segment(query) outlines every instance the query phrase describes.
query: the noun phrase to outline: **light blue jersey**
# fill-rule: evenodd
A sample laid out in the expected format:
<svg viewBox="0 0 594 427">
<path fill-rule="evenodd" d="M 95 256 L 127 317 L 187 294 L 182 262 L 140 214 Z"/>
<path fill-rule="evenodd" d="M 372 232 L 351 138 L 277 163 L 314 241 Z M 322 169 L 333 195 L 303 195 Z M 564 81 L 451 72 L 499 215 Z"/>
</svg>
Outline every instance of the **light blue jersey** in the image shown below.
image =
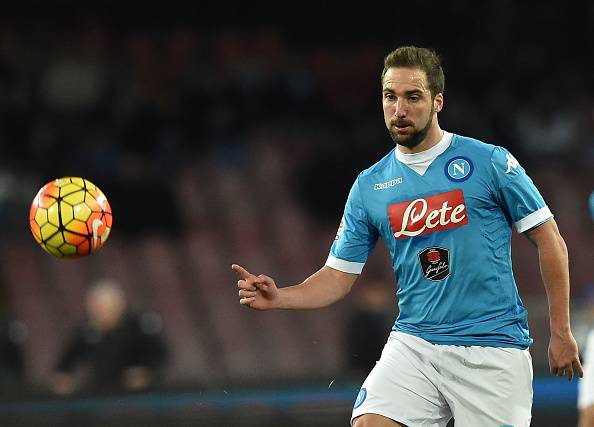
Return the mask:
<svg viewBox="0 0 594 427">
<path fill-rule="evenodd" d="M 411 334 L 436 344 L 467 345 L 526 348 L 531 344 L 526 311 L 519 296 L 512 271 L 511 248 L 512 225 L 521 233 L 553 218 L 552 214 L 534 184 L 514 157 L 504 148 L 446 132 L 439 144 L 426 152 L 415 155 L 403 155 L 394 149 L 375 165 L 359 174 L 350 192 L 336 239 L 331 248 L 327 265 L 341 271 L 360 274 L 378 238 L 382 237 L 392 257 L 392 265 L 398 285 L 399 313 L 392 330 Z"/>
</svg>

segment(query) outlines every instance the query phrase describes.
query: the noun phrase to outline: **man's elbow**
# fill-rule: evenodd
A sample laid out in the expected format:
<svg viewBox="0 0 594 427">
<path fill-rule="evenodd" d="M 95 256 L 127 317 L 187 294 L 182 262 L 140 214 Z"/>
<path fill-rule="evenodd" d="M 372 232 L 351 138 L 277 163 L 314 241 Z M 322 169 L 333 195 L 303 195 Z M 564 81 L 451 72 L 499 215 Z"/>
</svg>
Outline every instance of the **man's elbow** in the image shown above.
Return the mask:
<svg viewBox="0 0 594 427">
<path fill-rule="evenodd" d="M 558 249 L 560 253 L 564 258 L 568 258 L 568 249 L 564 239 L 563 238 L 559 233 L 557 236 L 557 241 Z"/>
<path fill-rule="evenodd" d="M 537 246 L 539 251 L 551 251 L 559 256 L 566 258 L 568 257 L 568 249 L 564 239 L 561 234 L 555 221 L 552 219 L 544 223 L 527 232 L 527 235 L 532 242 Z"/>
</svg>

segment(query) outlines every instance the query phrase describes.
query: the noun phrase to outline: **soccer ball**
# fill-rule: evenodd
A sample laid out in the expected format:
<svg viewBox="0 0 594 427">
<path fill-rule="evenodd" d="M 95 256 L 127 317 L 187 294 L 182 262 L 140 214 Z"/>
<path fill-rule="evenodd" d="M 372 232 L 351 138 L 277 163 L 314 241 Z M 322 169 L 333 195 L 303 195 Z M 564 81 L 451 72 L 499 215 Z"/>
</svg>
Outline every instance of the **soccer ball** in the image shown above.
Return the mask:
<svg viewBox="0 0 594 427">
<path fill-rule="evenodd" d="M 112 212 L 106 197 L 98 187 L 86 179 L 78 177 L 63 177 L 50 182 L 41 188 L 33 200 L 30 210 L 30 229 L 37 243 L 48 253 L 60 258 L 76 258 L 91 254 L 103 246 L 109 237 L 112 226 Z"/>
</svg>

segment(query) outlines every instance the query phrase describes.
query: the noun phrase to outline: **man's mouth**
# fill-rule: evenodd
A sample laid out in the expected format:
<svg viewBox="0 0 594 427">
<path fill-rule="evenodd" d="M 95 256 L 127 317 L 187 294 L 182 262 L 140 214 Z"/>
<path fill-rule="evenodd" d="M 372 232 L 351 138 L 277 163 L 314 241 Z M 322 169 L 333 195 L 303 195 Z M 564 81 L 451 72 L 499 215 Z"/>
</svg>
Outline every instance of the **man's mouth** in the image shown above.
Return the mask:
<svg viewBox="0 0 594 427">
<path fill-rule="evenodd" d="M 393 126 L 394 127 L 399 131 L 407 130 L 410 128 L 412 128 L 412 124 L 408 123 L 394 123 Z"/>
</svg>

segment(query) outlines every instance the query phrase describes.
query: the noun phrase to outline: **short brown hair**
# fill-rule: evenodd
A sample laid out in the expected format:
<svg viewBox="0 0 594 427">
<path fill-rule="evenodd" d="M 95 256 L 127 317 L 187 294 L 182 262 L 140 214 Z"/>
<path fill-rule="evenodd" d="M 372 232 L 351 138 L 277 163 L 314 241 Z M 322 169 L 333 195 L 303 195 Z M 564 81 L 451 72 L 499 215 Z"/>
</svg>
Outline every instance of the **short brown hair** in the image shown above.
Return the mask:
<svg viewBox="0 0 594 427">
<path fill-rule="evenodd" d="M 445 79 L 439 56 L 434 50 L 426 48 L 411 46 L 403 46 L 394 50 L 387 55 L 384 60 L 384 68 L 381 77 L 382 84 L 385 75 L 389 68 L 397 67 L 410 68 L 417 68 L 425 72 L 431 93 L 433 98 L 439 93 L 443 93 L 445 86 Z"/>
</svg>

